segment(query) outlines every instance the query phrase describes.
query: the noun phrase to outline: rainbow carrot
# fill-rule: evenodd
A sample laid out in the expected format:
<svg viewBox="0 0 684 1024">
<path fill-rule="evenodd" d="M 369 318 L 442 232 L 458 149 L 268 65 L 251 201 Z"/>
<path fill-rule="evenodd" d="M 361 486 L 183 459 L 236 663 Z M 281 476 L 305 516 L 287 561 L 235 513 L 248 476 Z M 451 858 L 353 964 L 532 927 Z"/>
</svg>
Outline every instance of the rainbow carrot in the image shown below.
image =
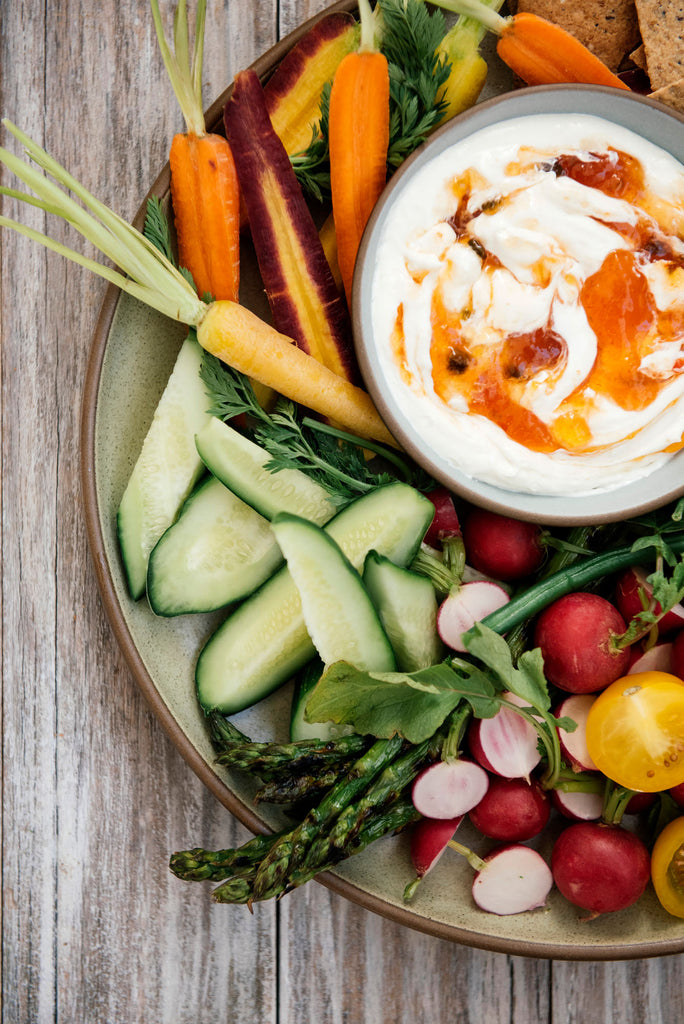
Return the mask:
<svg viewBox="0 0 684 1024">
<path fill-rule="evenodd" d="M 361 0 L 359 7 L 361 19 L 361 41 L 357 51 L 346 56 L 337 69 L 331 91 L 328 129 L 332 202 L 340 270 L 348 303 L 350 305 L 353 273 L 360 240 L 369 217 L 385 185 L 387 170 L 386 166 L 389 141 L 389 73 L 387 59 L 375 48 L 373 15 L 368 0 Z"/>
<path fill-rule="evenodd" d="M 187 132 L 175 134 L 170 148 L 171 194 L 178 240 L 179 264 L 191 272 L 200 296 L 207 294 L 215 298 L 237 300 L 239 289 L 240 257 L 240 204 L 238 180 L 231 150 L 224 137 L 207 132 L 202 107 L 201 78 L 206 0 L 198 0 L 192 61 L 189 57 L 189 31 L 186 0 L 179 0 L 174 19 L 175 54 L 172 54 L 164 34 L 158 0 L 151 0 L 152 14 L 163 59 L 186 123 Z"/>
</svg>

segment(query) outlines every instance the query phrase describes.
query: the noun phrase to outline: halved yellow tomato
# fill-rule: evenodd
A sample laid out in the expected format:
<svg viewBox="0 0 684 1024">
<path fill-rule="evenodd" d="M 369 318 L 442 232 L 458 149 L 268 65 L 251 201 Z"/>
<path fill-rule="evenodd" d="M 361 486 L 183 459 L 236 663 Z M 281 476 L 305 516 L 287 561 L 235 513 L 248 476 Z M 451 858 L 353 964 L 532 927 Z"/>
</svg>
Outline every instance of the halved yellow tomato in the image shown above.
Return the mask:
<svg viewBox="0 0 684 1024">
<path fill-rule="evenodd" d="M 651 671 L 622 677 L 613 683 L 597 697 L 589 712 L 586 729 L 586 739 L 589 752 L 599 770 L 614 782 L 629 789 L 650 792 L 659 792 L 684 782 L 684 682 L 677 677 L 663 672 Z"/>
<path fill-rule="evenodd" d="M 664 909 L 674 916 L 684 918 L 684 815 L 668 824 L 658 837 L 654 846 L 651 859 L 651 876 L 657 896 Z"/>
</svg>

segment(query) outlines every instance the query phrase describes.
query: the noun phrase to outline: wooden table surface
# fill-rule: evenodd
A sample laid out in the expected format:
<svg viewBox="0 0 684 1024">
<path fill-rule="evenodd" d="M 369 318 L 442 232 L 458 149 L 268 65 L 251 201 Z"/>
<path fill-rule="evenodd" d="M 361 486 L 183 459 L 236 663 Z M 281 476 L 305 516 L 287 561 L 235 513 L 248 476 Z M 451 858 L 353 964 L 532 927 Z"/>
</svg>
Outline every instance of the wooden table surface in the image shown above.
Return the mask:
<svg viewBox="0 0 684 1024">
<path fill-rule="evenodd" d="M 170 851 L 198 844 L 220 847 L 240 843 L 249 835 L 197 780 L 151 715 L 115 644 L 99 599 L 85 536 L 79 485 L 80 401 L 89 346 L 105 287 L 102 281 L 8 232 L 2 232 L 1 246 L 3 671 L 2 870 L 3 1024 L 56 1021 L 66 1024 L 217 1024 L 322 1024 L 400 1022 L 504 1024 L 633 1022 L 674 1024 L 684 1013 L 682 958 L 618 963 L 553 963 L 475 951 L 398 927 L 311 883 L 278 903 L 245 908 L 212 906 L 206 887 L 179 882 L 166 869 Z M 146 0 L 102 0 L 97 4 L 50 0 L 42 4 L 0 2 L 0 111 L 41 142 L 99 197 L 129 220 L 163 164 L 181 118 L 164 72 Z M 325 0 L 219 0 L 209 4 L 204 79 L 207 106 L 241 68 L 325 4 Z M 31 209 L 22 215 L 41 227 L 43 215 Z"/>
</svg>

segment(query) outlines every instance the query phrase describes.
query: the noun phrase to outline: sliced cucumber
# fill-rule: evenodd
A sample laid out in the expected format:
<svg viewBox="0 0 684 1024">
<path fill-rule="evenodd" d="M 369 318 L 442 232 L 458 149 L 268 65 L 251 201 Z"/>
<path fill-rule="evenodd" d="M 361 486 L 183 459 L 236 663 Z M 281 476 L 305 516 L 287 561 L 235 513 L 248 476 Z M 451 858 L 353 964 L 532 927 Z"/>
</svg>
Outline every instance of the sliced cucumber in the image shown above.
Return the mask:
<svg viewBox="0 0 684 1024">
<path fill-rule="evenodd" d="M 229 616 L 202 649 L 196 668 L 196 683 L 199 702 L 207 711 L 216 708 L 228 713 L 236 713 L 263 698 L 305 665 L 316 653 L 305 626 L 300 596 L 288 568 L 284 566 Z M 429 500 L 408 485 L 396 482 L 377 489 L 351 503 L 324 528 L 335 541 L 358 572 L 369 550 L 374 549 L 402 565 L 412 561 L 435 510 Z"/>
<path fill-rule="evenodd" d="M 328 492 L 303 472 L 295 469 L 284 469 L 274 473 L 264 468 L 270 459 L 268 452 L 216 417 L 212 417 L 204 426 L 195 439 L 198 453 L 209 470 L 231 490 L 269 520 L 279 512 L 290 512 L 320 525 L 330 520 L 337 510 Z"/>
<path fill-rule="evenodd" d="M 372 550 L 366 558 L 363 573 L 363 581 L 391 643 L 399 669 L 406 672 L 411 672 L 439 662 L 443 656 L 444 648 L 436 629 L 437 600 L 432 583 L 426 578 L 398 565 Z"/>
<path fill-rule="evenodd" d="M 353 733 L 353 727 L 348 725 L 342 725 L 331 722 L 321 723 L 309 723 L 304 716 L 306 703 L 310 694 L 320 678 L 324 667 L 319 658 L 315 658 L 305 666 L 299 674 L 295 683 L 291 707 L 290 730 L 290 737 L 292 741 L 312 739 L 318 739 L 329 741 Z"/>
<path fill-rule="evenodd" d="M 183 343 L 167 385 L 159 402 L 139 456 L 119 506 L 117 521 L 118 538 L 128 586 L 132 598 L 137 600 L 145 591 L 149 554 L 161 536 L 175 520 L 183 503 L 204 471 L 204 466 L 196 450 L 194 437 L 211 417 L 206 411 L 208 402 L 199 373 L 202 351 L 192 331 Z"/>
<path fill-rule="evenodd" d="M 328 665 L 345 660 L 362 670 L 384 672 L 395 670 L 396 665 L 392 648 L 359 574 L 334 540 L 323 529 L 297 516 L 279 514 L 272 523 L 273 532 L 286 560 L 288 568 L 300 595 L 306 628 L 324 664 Z"/>
<path fill-rule="evenodd" d="M 178 519 L 163 535 L 150 554 L 147 581 L 148 601 L 157 615 L 171 616 L 192 612 L 212 611 L 247 596 L 269 578 L 282 562 L 282 556 L 269 521 L 235 495 L 214 477 L 210 477 L 198 486 L 185 503 Z"/>
</svg>

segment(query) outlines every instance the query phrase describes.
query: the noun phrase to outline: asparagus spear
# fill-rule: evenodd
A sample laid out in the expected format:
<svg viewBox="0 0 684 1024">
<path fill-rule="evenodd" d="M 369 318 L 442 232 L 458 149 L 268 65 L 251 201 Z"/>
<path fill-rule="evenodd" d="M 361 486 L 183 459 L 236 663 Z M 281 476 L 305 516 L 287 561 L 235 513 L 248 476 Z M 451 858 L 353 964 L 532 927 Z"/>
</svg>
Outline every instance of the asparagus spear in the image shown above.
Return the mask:
<svg viewBox="0 0 684 1024">
<path fill-rule="evenodd" d="M 314 840 L 302 865 L 302 873 L 294 872 L 291 877 L 294 884 L 300 884 L 301 874 L 305 875 L 319 863 L 343 858 L 346 850 L 355 840 L 364 826 L 365 822 L 378 806 L 385 806 L 398 800 L 403 791 L 410 785 L 425 761 L 434 759 L 435 739 L 431 738 L 418 745 L 410 748 L 388 765 L 357 802 L 350 804 L 340 813 L 331 829 Z"/>
<path fill-rule="evenodd" d="M 208 716 L 208 722 L 210 738 L 215 749 L 220 752 L 228 748 L 235 743 L 248 743 L 252 741 L 243 733 L 224 715 L 217 711 L 212 711 Z"/>
<path fill-rule="evenodd" d="M 294 803 L 317 796 L 321 796 L 339 780 L 341 772 L 345 771 L 345 762 L 318 773 L 311 773 L 295 776 L 272 779 L 260 788 L 254 796 L 254 803 L 267 802 L 277 804 Z"/>
<path fill-rule="evenodd" d="M 329 860 L 310 865 L 308 869 L 298 873 L 297 880 L 284 883 L 280 889 L 271 891 L 262 896 L 255 894 L 253 883 L 255 876 L 246 875 L 230 878 L 212 892 L 212 899 L 217 903 L 246 903 L 266 899 L 272 896 L 280 896 L 309 880 L 318 874 L 333 867 L 343 859 L 360 852 L 364 847 L 385 835 L 397 832 L 419 817 L 409 798 L 403 798 L 396 801 L 388 808 L 378 808 L 364 823 L 358 834 L 351 839 L 348 846 L 342 851 L 336 850 Z"/>
<path fill-rule="evenodd" d="M 322 829 L 331 823 L 345 807 L 355 799 L 368 785 L 398 754 L 403 745 L 402 737 L 395 736 L 388 740 L 379 740 L 365 753 L 327 794 L 318 805 L 311 810 L 300 824 L 288 834 L 281 836 L 261 862 L 254 881 L 252 898 L 262 900 L 281 892 L 289 876 L 302 864 L 311 843 L 320 833 Z"/>
<path fill-rule="evenodd" d="M 246 742 L 231 742 L 224 747 L 217 759 L 217 763 L 237 769 L 253 772 L 263 778 L 284 770 L 289 775 L 304 771 L 318 770 L 361 754 L 367 750 L 371 742 L 367 737 L 351 734 L 332 741 L 314 739 L 298 741 L 286 744 Z"/>
<path fill-rule="evenodd" d="M 256 866 L 271 848 L 282 833 L 256 836 L 241 847 L 212 851 L 196 848 L 190 850 L 175 852 L 170 859 L 170 869 L 179 878 L 189 881 L 199 881 L 207 879 L 221 880 L 246 871 L 254 871 Z"/>
</svg>

